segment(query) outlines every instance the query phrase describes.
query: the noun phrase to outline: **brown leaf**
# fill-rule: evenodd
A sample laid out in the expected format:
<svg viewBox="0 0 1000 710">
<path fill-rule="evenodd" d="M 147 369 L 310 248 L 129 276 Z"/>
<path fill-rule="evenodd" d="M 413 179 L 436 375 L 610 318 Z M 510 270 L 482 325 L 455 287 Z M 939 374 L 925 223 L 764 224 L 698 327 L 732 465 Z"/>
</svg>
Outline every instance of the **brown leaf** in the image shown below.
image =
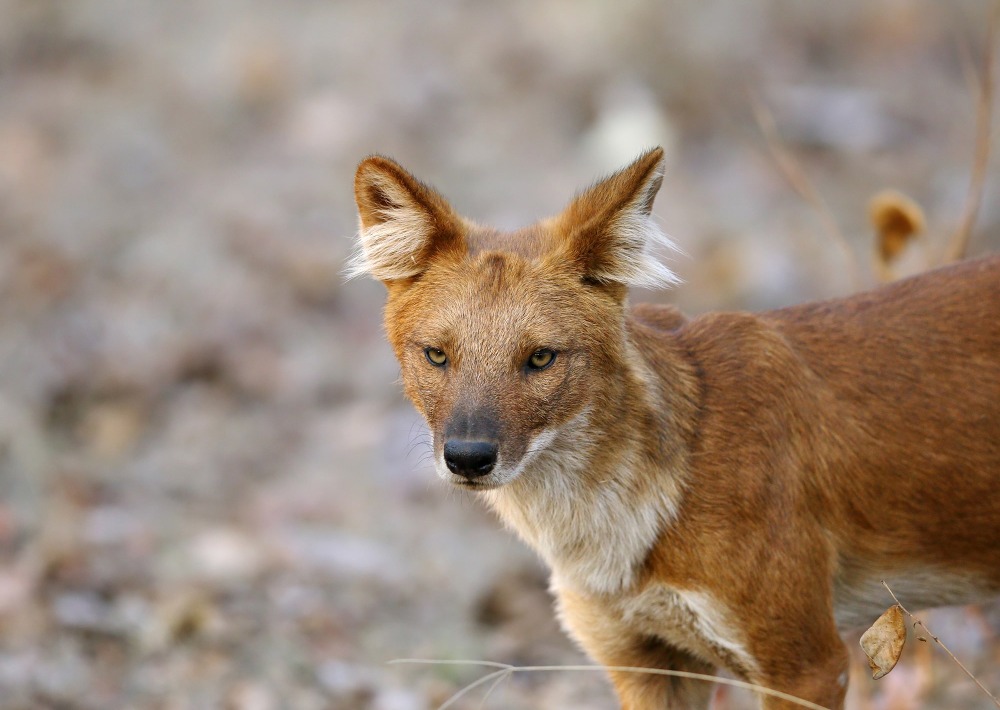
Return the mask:
<svg viewBox="0 0 1000 710">
<path fill-rule="evenodd" d="M 860 644 L 868 659 L 875 680 L 882 678 L 894 668 L 901 654 L 906 638 L 906 627 L 902 610 L 899 605 L 893 605 L 875 621 L 872 625 L 861 637 Z"/>
<path fill-rule="evenodd" d="M 894 190 L 884 190 L 874 195 L 869 204 L 869 216 L 876 233 L 879 258 L 886 264 L 896 258 L 913 236 L 923 231 L 925 227 L 925 218 L 922 210 L 916 202 L 904 194 Z"/>
</svg>

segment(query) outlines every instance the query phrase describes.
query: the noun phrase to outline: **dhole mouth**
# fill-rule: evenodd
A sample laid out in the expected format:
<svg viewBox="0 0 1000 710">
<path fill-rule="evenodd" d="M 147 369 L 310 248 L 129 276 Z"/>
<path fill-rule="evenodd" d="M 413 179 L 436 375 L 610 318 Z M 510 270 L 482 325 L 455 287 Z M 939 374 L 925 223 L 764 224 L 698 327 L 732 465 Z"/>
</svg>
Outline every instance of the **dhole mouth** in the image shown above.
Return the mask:
<svg viewBox="0 0 1000 710">
<path fill-rule="evenodd" d="M 452 479 L 451 482 L 458 487 L 470 490 L 492 490 L 503 486 L 507 482 L 501 483 L 491 483 L 479 481 L 471 481 L 467 479 L 461 479 L 457 476 Z"/>
</svg>

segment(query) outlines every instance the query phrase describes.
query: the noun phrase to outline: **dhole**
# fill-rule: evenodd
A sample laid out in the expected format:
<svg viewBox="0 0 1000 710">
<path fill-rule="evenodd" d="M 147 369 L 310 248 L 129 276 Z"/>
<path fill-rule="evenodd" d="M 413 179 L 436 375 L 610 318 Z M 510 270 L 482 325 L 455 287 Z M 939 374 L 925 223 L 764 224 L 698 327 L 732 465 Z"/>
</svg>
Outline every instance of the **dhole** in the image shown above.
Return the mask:
<svg viewBox="0 0 1000 710">
<path fill-rule="evenodd" d="M 888 604 L 881 579 L 911 608 L 969 602 L 1000 593 L 1000 256 L 965 262 L 850 297 L 756 314 L 715 313 L 688 320 L 673 308 L 627 304 L 628 286 L 665 284 L 673 275 L 649 254 L 660 235 L 649 216 L 662 176 L 663 152 L 656 148 L 575 198 L 561 215 L 508 234 L 460 218 L 442 197 L 389 159 L 370 156 L 357 169 L 355 187 L 362 231 L 353 273 L 368 273 L 388 287 L 385 328 L 400 363 L 406 393 L 429 423 L 438 475 L 455 485 L 477 493 L 548 562 L 561 623 L 592 657 L 605 666 L 653 667 L 708 672 L 722 665 L 740 678 L 829 707 L 843 706 L 849 657 L 838 631 L 871 623 Z M 611 671 L 622 708 L 707 707 L 712 689 L 704 682 Z M 787 707 L 787 702 L 764 696 L 763 708 Z"/>
</svg>

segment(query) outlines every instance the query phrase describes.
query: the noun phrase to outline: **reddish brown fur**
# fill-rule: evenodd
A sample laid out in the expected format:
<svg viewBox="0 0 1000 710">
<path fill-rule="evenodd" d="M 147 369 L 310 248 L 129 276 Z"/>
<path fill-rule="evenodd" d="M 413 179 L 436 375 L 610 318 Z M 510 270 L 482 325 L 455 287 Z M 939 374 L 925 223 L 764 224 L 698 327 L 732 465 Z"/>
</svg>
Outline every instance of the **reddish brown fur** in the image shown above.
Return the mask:
<svg viewBox="0 0 1000 710">
<path fill-rule="evenodd" d="M 847 655 L 837 629 L 872 621 L 887 603 L 877 581 L 887 578 L 914 605 L 973 601 L 1000 592 L 1000 267 L 1000 256 L 966 262 L 856 296 L 758 314 L 719 313 L 688 320 L 674 309 L 643 305 L 627 309 L 626 288 L 645 268 L 636 244 L 615 231 L 648 215 L 659 180 L 662 153 L 654 151 L 578 198 L 561 216 L 508 235 L 470 224 L 453 213 L 442 198 L 386 158 L 362 162 L 356 183 L 362 230 L 387 226 L 380 185 L 389 179 L 414 211 L 399 223 L 430 225 L 428 243 L 410 240 L 415 276 L 387 280 L 386 330 L 402 366 L 405 391 L 429 422 L 441 477 L 481 492 L 506 522 L 535 547 L 553 568 L 553 586 L 564 626 L 596 660 L 608 666 L 664 667 L 709 672 L 720 665 L 751 681 L 836 709 L 844 701 Z M 623 708 L 706 707 L 709 686 L 657 676 L 611 673 Z M 497 471 L 479 480 L 461 480 L 441 464 L 441 444 L 456 422 L 499 443 Z M 549 369 L 531 372 L 523 363 L 541 347 L 559 353 Z M 438 369 L 424 359 L 426 346 L 442 350 L 449 363 Z M 764 708 L 786 707 L 779 700 L 763 699 Z"/>
</svg>

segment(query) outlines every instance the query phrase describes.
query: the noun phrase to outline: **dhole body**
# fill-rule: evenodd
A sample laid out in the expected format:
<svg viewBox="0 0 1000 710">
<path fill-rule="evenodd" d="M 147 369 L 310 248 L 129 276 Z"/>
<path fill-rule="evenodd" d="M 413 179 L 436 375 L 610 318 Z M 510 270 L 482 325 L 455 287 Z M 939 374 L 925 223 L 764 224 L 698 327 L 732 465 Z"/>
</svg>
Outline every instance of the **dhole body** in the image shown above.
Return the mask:
<svg viewBox="0 0 1000 710">
<path fill-rule="evenodd" d="M 964 262 L 854 296 L 758 314 L 715 313 L 688 320 L 673 308 L 627 304 L 627 287 L 668 283 L 673 277 L 650 253 L 659 235 L 649 216 L 662 176 L 662 151 L 656 149 L 578 196 L 561 215 L 507 234 L 459 218 L 441 196 L 386 158 L 372 156 L 359 165 L 355 186 L 362 229 L 354 273 L 369 273 L 388 287 L 385 327 L 401 366 L 405 392 L 429 423 L 438 475 L 478 494 L 548 562 L 562 625 L 596 661 L 606 665 L 709 672 L 723 666 L 743 679 L 832 708 L 842 707 L 849 659 L 838 631 L 871 623 L 888 604 L 883 578 L 909 607 L 980 601 L 1000 592 L 1000 257 Z M 706 682 L 610 671 L 623 709 L 706 708 L 712 690 Z M 785 701 L 764 696 L 763 708 L 787 707 Z"/>
</svg>

